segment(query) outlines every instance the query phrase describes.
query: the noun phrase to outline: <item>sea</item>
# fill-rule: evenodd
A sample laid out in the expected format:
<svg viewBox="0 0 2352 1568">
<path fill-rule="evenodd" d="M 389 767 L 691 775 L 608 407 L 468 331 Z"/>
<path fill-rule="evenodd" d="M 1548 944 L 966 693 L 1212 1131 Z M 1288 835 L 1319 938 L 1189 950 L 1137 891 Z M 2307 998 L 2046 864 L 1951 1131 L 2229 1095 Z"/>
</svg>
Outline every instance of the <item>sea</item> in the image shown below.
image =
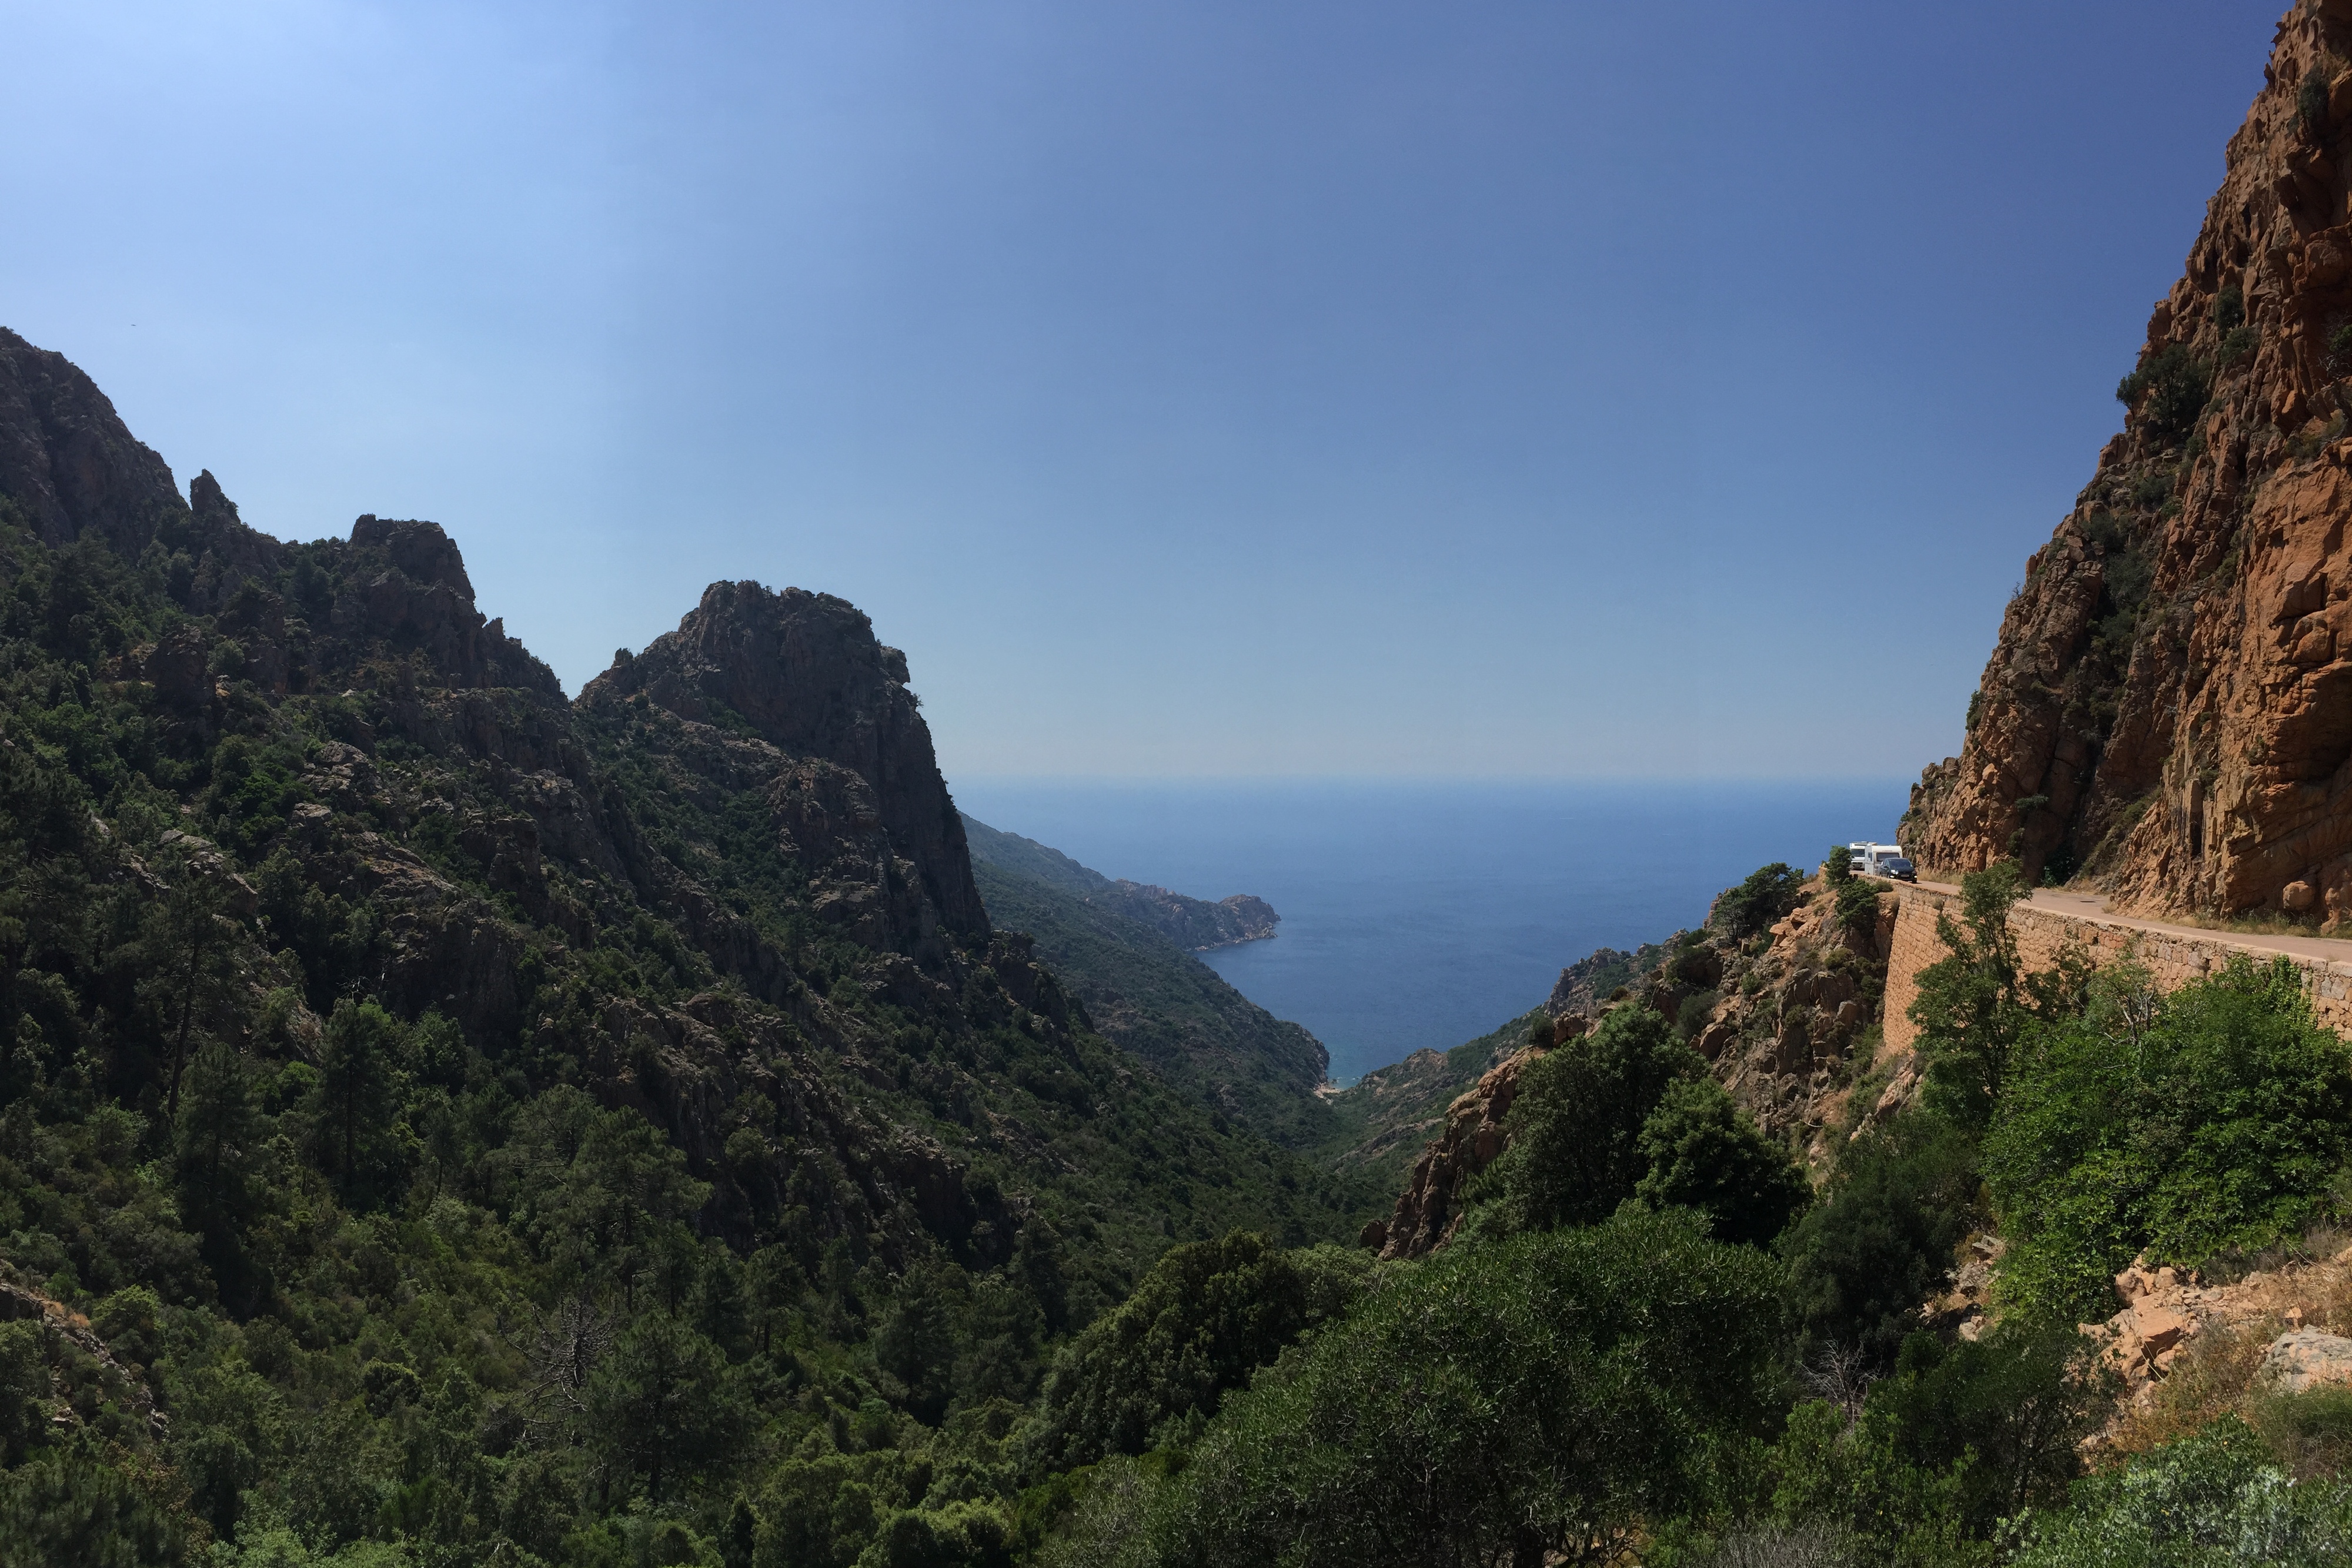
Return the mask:
<svg viewBox="0 0 2352 1568">
<path fill-rule="evenodd" d="M 1443 1051 L 1490 1031 L 1544 1000 L 1562 967 L 1605 946 L 1627 950 L 1701 923 L 1716 893 L 1775 860 L 1811 869 L 1835 841 L 1893 841 L 1908 786 L 1900 779 L 1490 783 L 1325 780 L 1161 782 L 981 778 L 955 781 L 958 806 L 988 825 L 1045 842 L 1099 872 L 1212 900 L 1244 893 L 1265 898 L 1282 917 L 1276 937 L 1201 955 L 1233 987 L 1278 1017 L 1301 1023 L 1326 1044 L 1339 1085 L 1424 1047 Z"/>
</svg>

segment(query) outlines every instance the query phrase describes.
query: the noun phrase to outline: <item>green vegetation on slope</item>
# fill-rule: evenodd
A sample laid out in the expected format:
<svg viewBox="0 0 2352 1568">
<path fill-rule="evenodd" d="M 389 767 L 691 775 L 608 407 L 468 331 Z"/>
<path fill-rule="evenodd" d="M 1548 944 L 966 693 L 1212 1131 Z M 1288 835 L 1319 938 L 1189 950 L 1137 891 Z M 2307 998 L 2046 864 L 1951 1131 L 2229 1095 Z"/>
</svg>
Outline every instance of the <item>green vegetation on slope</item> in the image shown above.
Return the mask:
<svg viewBox="0 0 2352 1568">
<path fill-rule="evenodd" d="M 2138 1250 L 2186 1266 L 2288 1237 L 2339 1203 L 2352 1154 L 2351 1051 L 2312 1024 L 2293 974 L 2240 965 L 2160 998 L 2127 968 L 2021 973 L 2003 923 L 2019 880 L 2008 867 L 1971 879 L 1948 959 L 1926 971 L 1913 1012 L 1929 1063 L 1921 1103 L 1838 1144 L 1818 1196 L 1706 1077 L 1659 1014 L 1634 1001 L 1523 1072 L 1507 1152 L 1473 1186 L 1474 1207 L 1452 1244 L 1425 1260 L 1381 1265 L 1343 1317 L 1309 1329 L 1202 1423 L 1171 1422 L 1157 1453 L 1106 1459 L 1066 1483 L 1074 1502 L 1044 1562 L 1166 1565 L 1236 1559 L 1303 1565 L 1642 1561 L 1645 1564 L 1989 1565 L 1999 1562 L 2177 1564 L 2343 1562 L 2352 1492 L 2327 1467 L 2346 1462 L 2341 1397 L 2301 1396 L 2262 1425 L 2280 1451 L 2235 1420 L 2086 1479 L 2081 1442 L 2113 1414 L 2116 1385 L 2074 1325 L 2092 1287 Z M 2011 1239 L 2000 1319 L 1972 1340 L 1933 1331 L 1923 1315 L 1969 1233 L 1998 1220 Z"/>
<path fill-rule="evenodd" d="M 1195 956 L 1157 929 L 1092 896 L 1087 879 L 1110 885 L 1097 874 L 1030 841 L 992 831 L 966 817 L 975 847 L 973 871 L 993 923 L 1034 937 L 1039 953 L 1084 1005 L 1090 1023 L 1110 1040 L 1147 1062 L 1163 1078 L 1205 1102 L 1220 1115 L 1291 1147 L 1306 1147 L 1330 1136 L 1333 1118 L 1316 1092 L 1328 1069 L 1328 1054 L 1308 1031 L 1251 1003 Z M 1368 1205 L 1380 1196 L 1369 1186 L 1362 1197 Z"/>
<path fill-rule="evenodd" d="M 812 915 L 808 868 L 778 849 L 769 805 L 727 771 L 773 749 L 638 702 L 576 714 L 544 685 L 468 685 L 450 664 L 449 595 L 374 545 L 248 546 L 238 524 L 161 507 L 152 546 L 128 561 L 94 538 L 52 549 L 0 507 L 0 1562 L 179 1563 L 210 1541 L 215 1563 L 797 1563 L 1003 1560 L 1033 1467 L 1014 1438 L 1055 1344 L 1119 1299 L 1169 1242 L 1249 1228 L 1297 1245 L 1351 1232 L 1358 1217 L 1293 1155 L 1220 1121 L 1095 1037 L 1017 939 L 971 937 L 921 965 Z M 216 562 L 241 549 L 265 559 L 224 603 L 205 598 Z"/>
<path fill-rule="evenodd" d="M 1145 925 L 1185 951 L 1205 950 L 1272 936 L 1279 916 L 1261 898 L 1236 894 L 1214 903 L 1174 893 L 1156 885 L 1110 878 L 1038 841 L 996 830 L 965 814 L 961 816 L 972 861 L 1069 894 L 1094 907 Z"/>
</svg>

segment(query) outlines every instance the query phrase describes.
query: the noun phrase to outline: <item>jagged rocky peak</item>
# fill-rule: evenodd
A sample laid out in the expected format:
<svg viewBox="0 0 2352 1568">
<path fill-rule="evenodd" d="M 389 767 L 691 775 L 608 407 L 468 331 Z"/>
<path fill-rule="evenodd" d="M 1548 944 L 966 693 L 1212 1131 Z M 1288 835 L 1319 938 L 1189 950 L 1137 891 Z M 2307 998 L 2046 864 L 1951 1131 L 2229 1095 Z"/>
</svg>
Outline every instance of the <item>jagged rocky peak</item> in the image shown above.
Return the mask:
<svg viewBox="0 0 2352 1568">
<path fill-rule="evenodd" d="M 88 376 L 61 354 L 37 348 L 6 328 L 0 328 L 0 497 L 9 497 L 41 540 L 55 547 L 94 531 L 127 558 L 137 558 L 164 517 L 185 511 L 169 467 L 158 455 L 131 436 L 109 400 Z"/>
<path fill-rule="evenodd" d="M 2344 536 L 2352 504 L 2352 0 L 2305 0 L 2281 21 L 2264 85 L 2227 151 L 2227 171 L 2179 282 L 2154 308 L 2138 361 L 2119 389 L 2127 422 L 2051 541 L 2032 556 L 1974 699 L 1962 754 L 1927 769 L 1914 793 L 1904 840 L 1930 868 L 1958 873 L 2014 854 L 2031 875 L 2085 876 L 2140 910 L 2234 914 L 2280 908 L 2336 925 L 2352 917 L 2352 568 Z"/>
<path fill-rule="evenodd" d="M 331 623 L 340 635 L 381 642 L 395 651 L 423 653 L 440 681 L 455 689 L 510 688 L 530 691 L 550 701 L 562 702 L 561 683 L 549 668 L 506 632 L 501 619 L 488 619 L 480 612 L 457 546 L 436 523 L 420 520 L 393 520 L 362 514 L 353 524 L 348 548 L 352 567 L 332 603 Z"/>
<path fill-rule="evenodd" d="M 778 831 L 809 865 L 817 910 L 875 946 L 920 952 L 939 926 L 969 937 L 985 936 L 989 924 L 972 876 L 964 831 L 940 770 L 901 651 L 880 644 L 866 616 L 842 598 L 790 588 L 777 592 L 748 581 L 713 583 L 678 627 L 633 656 L 625 652 L 580 694 L 583 708 L 615 716 L 638 701 L 696 725 L 748 734 L 782 755 L 767 790 Z M 741 773 L 745 764 L 707 748 L 694 767 Z"/>
</svg>

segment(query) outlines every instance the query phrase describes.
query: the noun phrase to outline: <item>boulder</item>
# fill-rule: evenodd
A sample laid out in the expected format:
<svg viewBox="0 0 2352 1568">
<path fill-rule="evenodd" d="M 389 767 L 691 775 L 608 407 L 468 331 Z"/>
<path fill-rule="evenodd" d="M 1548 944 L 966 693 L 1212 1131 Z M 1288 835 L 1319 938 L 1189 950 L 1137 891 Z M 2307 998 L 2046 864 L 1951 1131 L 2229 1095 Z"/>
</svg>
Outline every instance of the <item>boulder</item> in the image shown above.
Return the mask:
<svg viewBox="0 0 2352 1568">
<path fill-rule="evenodd" d="M 2258 1375 L 2285 1393 L 2301 1393 L 2315 1387 L 2352 1383 L 2352 1339 L 2310 1329 L 2297 1329 L 2279 1335 L 2265 1351 Z"/>
</svg>

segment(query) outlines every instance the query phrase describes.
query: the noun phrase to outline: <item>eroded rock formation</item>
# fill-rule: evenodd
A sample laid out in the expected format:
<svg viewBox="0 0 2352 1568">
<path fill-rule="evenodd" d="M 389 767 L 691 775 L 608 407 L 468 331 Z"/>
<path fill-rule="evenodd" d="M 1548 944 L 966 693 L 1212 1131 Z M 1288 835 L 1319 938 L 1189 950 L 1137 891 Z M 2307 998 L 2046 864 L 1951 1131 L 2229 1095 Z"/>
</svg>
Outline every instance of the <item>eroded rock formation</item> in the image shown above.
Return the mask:
<svg viewBox="0 0 2352 1568">
<path fill-rule="evenodd" d="M 1869 1074 L 1878 1061 L 1889 948 L 1896 913 L 1888 894 L 1840 914 L 1835 891 L 1816 876 L 1796 889 L 1790 911 L 1765 931 L 1744 936 L 1712 927 L 1627 953 L 1606 947 L 1566 969 L 1537 1022 L 1532 1040 L 1576 1040 L 1616 1008 L 1648 1008 L 1671 1021 L 1757 1124 L 1822 1168 L 1832 1157 L 1832 1134 L 1876 1103 L 1883 1089 Z M 1350 1156 L 1377 1155 L 1413 1132 L 1434 1132 L 1410 1172 L 1391 1217 L 1368 1224 L 1359 1239 L 1388 1258 L 1420 1256 L 1444 1244 L 1459 1227 L 1471 1181 L 1509 1146 L 1508 1116 L 1523 1070 L 1542 1052 L 1522 1034 L 1495 1036 L 1494 1061 L 1474 1085 L 1454 1096 L 1434 1124 L 1390 1120 Z M 1424 1051 L 1347 1092 L 1392 1095 L 1409 1104 L 1447 1081 L 1448 1058 Z M 1869 1088 L 1871 1103 L 1849 1108 L 1856 1086 Z"/>
<path fill-rule="evenodd" d="M 964 829 L 936 764 L 930 737 L 908 685 L 905 655 L 876 640 L 869 619 L 843 599 L 793 588 L 773 593 L 753 581 L 711 584 L 696 610 L 635 656 L 623 655 L 581 693 L 582 708 L 615 717 L 630 706 L 660 710 L 692 726 L 691 747 L 703 753 L 731 753 L 722 770 L 739 779 L 764 777 L 776 830 L 809 871 L 816 911 L 870 946 L 899 948 L 935 960 L 940 929 L 983 937 L 989 924 L 970 868 Z"/>
<path fill-rule="evenodd" d="M 1543 1053 L 1533 1046 L 1518 1051 L 1485 1073 L 1475 1087 L 1457 1097 L 1448 1107 L 1442 1134 L 1431 1143 L 1414 1166 L 1390 1219 L 1370 1221 L 1360 1237 L 1361 1244 L 1378 1250 L 1384 1260 L 1423 1256 L 1450 1239 L 1463 1218 L 1465 1196 L 1471 1180 L 1507 1146 L 1506 1122 L 1525 1068 Z"/>
<path fill-rule="evenodd" d="M 2227 172 L 2178 284 L 2154 307 L 2139 363 L 2121 389 L 2127 423 L 2050 542 L 2032 558 L 1971 708 L 1962 755 L 1928 768 L 1915 789 L 1904 839 L 1926 866 L 1953 873 L 2016 855 L 2031 874 L 2085 875 L 2141 912 L 2289 910 L 2336 925 L 2352 914 L 2352 567 L 2344 538 L 2352 507 L 2352 0 L 2306 0 L 2282 20 L 2263 88 L 2228 148 Z"/>
</svg>

